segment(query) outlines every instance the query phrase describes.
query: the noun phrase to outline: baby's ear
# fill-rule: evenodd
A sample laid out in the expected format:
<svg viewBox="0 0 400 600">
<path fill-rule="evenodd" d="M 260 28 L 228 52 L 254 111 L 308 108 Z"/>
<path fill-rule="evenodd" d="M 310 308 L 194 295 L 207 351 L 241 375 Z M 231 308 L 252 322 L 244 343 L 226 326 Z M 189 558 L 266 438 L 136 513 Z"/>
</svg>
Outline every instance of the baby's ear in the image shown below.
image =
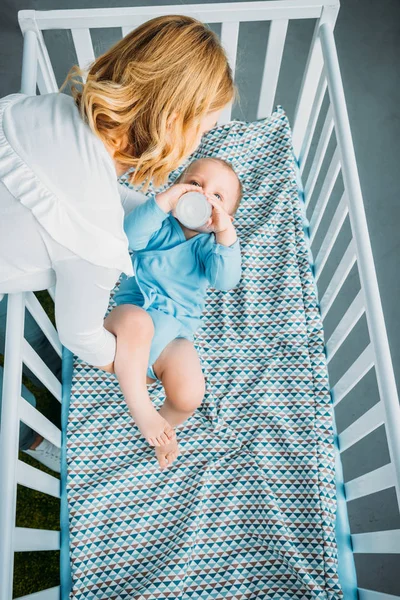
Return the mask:
<svg viewBox="0 0 400 600">
<path fill-rule="evenodd" d="M 231 214 L 230 217 L 231 222 L 235 221 L 234 220 L 234 218 Z"/>
</svg>

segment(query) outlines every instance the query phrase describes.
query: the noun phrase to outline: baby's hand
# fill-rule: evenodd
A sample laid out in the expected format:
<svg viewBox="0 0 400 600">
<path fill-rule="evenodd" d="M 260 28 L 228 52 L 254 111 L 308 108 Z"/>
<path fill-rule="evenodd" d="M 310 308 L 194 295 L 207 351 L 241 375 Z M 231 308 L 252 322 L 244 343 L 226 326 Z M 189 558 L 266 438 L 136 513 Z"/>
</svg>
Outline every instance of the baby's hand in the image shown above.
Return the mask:
<svg viewBox="0 0 400 600">
<path fill-rule="evenodd" d="M 201 192 L 202 188 L 198 186 L 190 184 L 175 184 L 165 191 L 161 193 L 156 195 L 156 201 L 159 206 L 162 210 L 167 213 L 174 210 L 179 200 L 182 195 L 188 192 L 193 191 Z"/>
<path fill-rule="evenodd" d="M 236 241 L 237 237 L 235 229 L 233 225 L 233 217 L 226 212 L 220 201 L 216 200 L 213 196 L 207 195 L 208 200 L 212 206 L 212 212 L 211 217 L 207 223 L 207 228 L 215 233 L 217 242 L 223 245 L 230 246 Z"/>
</svg>

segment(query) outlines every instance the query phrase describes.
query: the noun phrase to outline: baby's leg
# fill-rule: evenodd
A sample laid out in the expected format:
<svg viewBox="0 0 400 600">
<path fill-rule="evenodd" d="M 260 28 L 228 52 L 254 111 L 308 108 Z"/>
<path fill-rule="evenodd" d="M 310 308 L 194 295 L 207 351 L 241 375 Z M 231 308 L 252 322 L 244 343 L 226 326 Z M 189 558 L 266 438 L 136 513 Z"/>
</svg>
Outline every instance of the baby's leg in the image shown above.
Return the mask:
<svg viewBox="0 0 400 600">
<path fill-rule="evenodd" d="M 151 446 L 163 446 L 175 438 L 175 432 L 173 428 L 154 407 L 149 397 L 146 384 L 146 378 L 151 342 L 153 337 L 154 329 L 151 318 L 144 310 L 137 306 L 125 304 L 117 307 L 111 311 L 105 320 L 105 328 L 112 332 L 116 337 L 116 353 L 114 363 L 114 369 L 129 409 L 137 426 Z"/>
<path fill-rule="evenodd" d="M 162 382 L 166 396 L 163 406 L 159 409 L 159 413 L 174 427 L 186 421 L 201 404 L 205 391 L 205 384 L 199 358 L 192 342 L 182 338 L 178 338 L 169 343 L 153 366 L 154 371 Z M 157 458 L 162 468 L 171 464 L 178 455 L 178 447 L 176 439 L 161 448 L 155 448 Z"/>
</svg>

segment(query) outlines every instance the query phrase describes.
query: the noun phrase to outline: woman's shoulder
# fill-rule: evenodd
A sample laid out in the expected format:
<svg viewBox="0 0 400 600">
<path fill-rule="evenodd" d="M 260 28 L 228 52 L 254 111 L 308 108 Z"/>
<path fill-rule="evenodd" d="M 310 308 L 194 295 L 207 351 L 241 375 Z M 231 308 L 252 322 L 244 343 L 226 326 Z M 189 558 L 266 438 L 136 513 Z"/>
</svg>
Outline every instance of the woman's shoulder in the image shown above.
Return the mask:
<svg viewBox="0 0 400 600">
<path fill-rule="evenodd" d="M 73 98 L 63 93 L 57 92 L 37 95 L 27 95 L 23 93 L 13 93 L 3 97 L 0 100 L 0 104 L 3 113 L 9 107 L 13 106 L 13 111 L 19 114 L 26 114 L 28 115 L 44 113 L 49 117 L 48 109 L 57 108 L 65 113 L 66 116 L 74 117 L 77 108 Z"/>
<path fill-rule="evenodd" d="M 96 137 L 81 118 L 73 99 L 63 94 L 48 94 L 41 96 L 30 96 L 16 94 L 0 100 L 0 176 L 12 194 L 32 211 L 52 237 L 86 260 L 106 266 L 113 265 L 129 272 L 132 267 L 128 263 L 127 241 L 123 231 L 123 211 L 118 191 L 116 173 L 112 160 L 100 139 Z"/>
<path fill-rule="evenodd" d="M 6 139 L 27 165 L 49 182 L 49 177 L 54 181 L 54 175 L 61 182 L 67 185 L 67 181 L 74 175 L 80 179 L 80 185 L 84 187 L 86 180 L 90 186 L 94 179 L 101 180 L 104 186 L 110 180 L 114 188 L 116 176 L 114 165 L 103 143 L 91 130 L 81 117 L 73 98 L 63 93 L 51 93 L 37 96 L 29 96 L 22 94 L 14 94 L 1 100 L 3 117 L 2 122 Z"/>
</svg>

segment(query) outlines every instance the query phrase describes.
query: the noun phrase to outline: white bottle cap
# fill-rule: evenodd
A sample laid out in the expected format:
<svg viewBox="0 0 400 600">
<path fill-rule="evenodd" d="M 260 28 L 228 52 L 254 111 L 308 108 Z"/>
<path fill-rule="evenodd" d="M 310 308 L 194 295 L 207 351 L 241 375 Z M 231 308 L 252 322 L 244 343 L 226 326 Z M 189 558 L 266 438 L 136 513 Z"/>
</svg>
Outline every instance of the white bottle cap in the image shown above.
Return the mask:
<svg viewBox="0 0 400 600">
<path fill-rule="evenodd" d="M 195 229 L 204 226 L 210 217 L 212 212 L 212 207 L 204 195 L 199 192 L 187 192 L 180 197 L 175 210 L 176 217 L 186 228 Z"/>
</svg>

